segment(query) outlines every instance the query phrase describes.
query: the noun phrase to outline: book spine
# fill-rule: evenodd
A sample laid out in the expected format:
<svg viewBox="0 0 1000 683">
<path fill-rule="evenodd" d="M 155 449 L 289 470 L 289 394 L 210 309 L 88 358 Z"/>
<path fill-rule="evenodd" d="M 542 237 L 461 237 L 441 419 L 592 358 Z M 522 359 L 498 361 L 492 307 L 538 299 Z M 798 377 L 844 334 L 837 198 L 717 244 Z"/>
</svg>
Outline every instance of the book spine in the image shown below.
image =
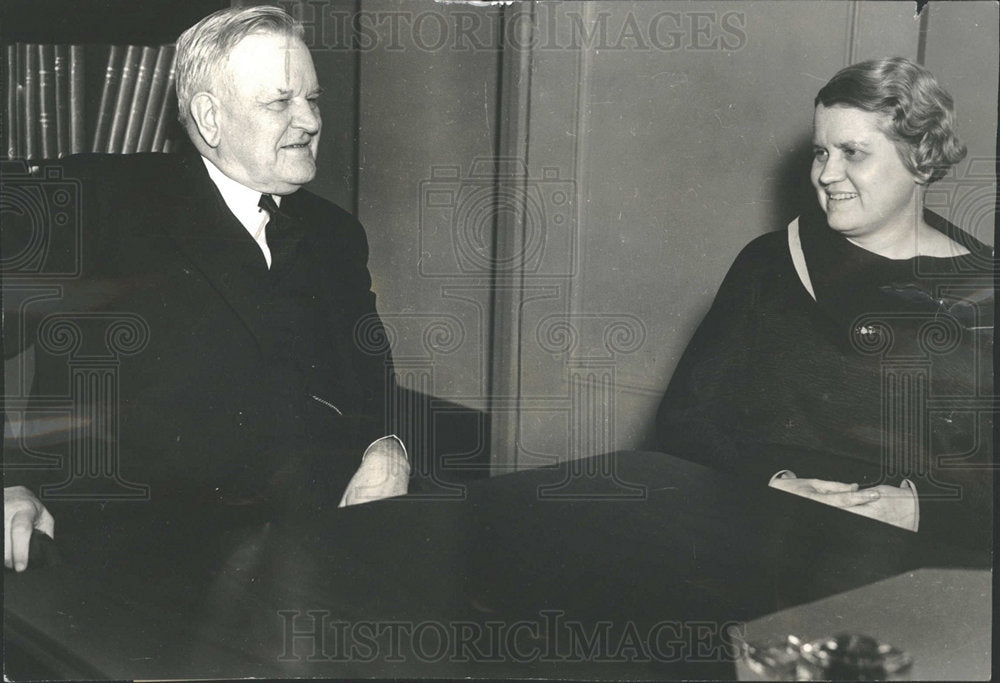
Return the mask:
<svg viewBox="0 0 1000 683">
<path fill-rule="evenodd" d="M 176 51 L 174 50 L 171 58 L 164 95 L 158 115 L 152 146 L 152 152 L 166 152 L 167 133 L 169 129 L 170 118 L 176 115 L 177 100 L 175 86 Z"/>
<path fill-rule="evenodd" d="M 121 73 L 121 63 L 123 55 L 123 47 L 116 45 L 112 45 L 109 53 L 101 98 L 98 111 L 92 148 L 93 152 L 101 152 L 105 150 L 108 143 L 113 106 Z"/>
<path fill-rule="evenodd" d="M 38 77 L 37 46 L 33 44 L 28 44 L 25 51 L 24 106 L 23 110 L 25 123 L 24 158 L 29 159 L 37 159 L 37 150 L 36 141 L 37 137 L 38 93 L 36 82 Z"/>
<path fill-rule="evenodd" d="M 50 159 L 56 156 L 55 106 L 54 89 L 54 45 L 43 44 L 37 46 L 38 54 L 38 119 L 41 136 L 41 153 L 43 158 Z"/>
<path fill-rule="evenodd" d="M 137 146 L 137 152 L 148 152 L 153 151 L 153 141 L 160 109 L 166 93 L 168 71 L 173 58 L 174 47 L 170 45 L 163 45 L 159 47 L 150 88 L 149 97 L 145 108 L 145 112 Z"/>
<path fill-rule="evenodd" d="M 141 51 L 139 46 L 130 45 L 127 49 L 121 73 L 120 84 L 111 123 L 111 129 L 106 150 L 109 153 L 118 153 L 122 151 L 129 109 L 136 82 L 136 78 Z"/>
<path fill-rule="evenodd" d="M 135 78 L 135 87 L 131 102 L 122 151 L 127 154 L 136 152 L 146 106 L 149 98 L 152 74 L 157 54 L 157 48 L 147 46 L 142 48 L 141 57 Z"/>
<path fill-rule="evenodd" d="M 56 45 L 54 49 L 55 99 L 55 125 L 56 157 L 62 157 L 69 153 L 69 112 L 68 49 L 66 45 Z"/>
<path fill-rule="evenodd" d="M 82 45 L 70 45 L 69 50 L 69 153 L 74 154 L 83 152 L 85 147 L 85 109 L 84 90 L 85 64 L 84 49 Z"/>
<path fill-rule="evenodd" d="M 7 95 L 5 114 L 6 148 L 7 159 L 17 158 L 17 84 L 17 46 L 12 44 L 6 47 L 7 70 L 6 75 L 6 97 Z"/>
<path fill-rule="evenodd" d="M 27 46 L 22 43 L 16 43 L 16 74 L 17 78 L 15 111 L 16 125 L 16 157 L 20 159 L 26 159 L 26 134 L 25 129 L 26 123 L 25 110 L 26 106 L 25 95 L 25 79 Z"/>
</svg>

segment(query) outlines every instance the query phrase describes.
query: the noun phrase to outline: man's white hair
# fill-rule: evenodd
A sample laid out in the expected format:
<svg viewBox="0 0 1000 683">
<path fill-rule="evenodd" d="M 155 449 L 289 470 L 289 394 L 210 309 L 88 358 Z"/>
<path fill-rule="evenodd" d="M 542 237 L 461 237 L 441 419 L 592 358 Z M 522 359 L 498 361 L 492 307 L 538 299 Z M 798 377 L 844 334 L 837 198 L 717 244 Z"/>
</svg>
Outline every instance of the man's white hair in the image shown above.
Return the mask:
<svg viewBox="0 0 1000 683">
<path fill-rule="evenodd" d="M 176 44 L 175 80 L 178 103 L 178 119 L 182 125 L 187 126 L 191 98 L 198 92 L 210 91 L 217 75 L 233 49 L 241 40 L 252 34 L 269 33 L 302 39 L 304 34 L 304 26 L 282 9 L 274 6 L 254 6 L 245 8 L 229 8 L 218 11 L 206 17 L 182 33 Z"/>
</svg>

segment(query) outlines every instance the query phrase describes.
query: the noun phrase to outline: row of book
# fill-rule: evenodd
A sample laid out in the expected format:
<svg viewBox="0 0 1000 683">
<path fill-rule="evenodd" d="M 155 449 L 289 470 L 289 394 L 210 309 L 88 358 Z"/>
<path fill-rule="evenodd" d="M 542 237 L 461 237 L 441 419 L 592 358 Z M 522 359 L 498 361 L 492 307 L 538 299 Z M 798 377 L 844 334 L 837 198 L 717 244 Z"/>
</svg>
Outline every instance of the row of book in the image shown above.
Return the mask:
<svg viewBox="0 0 1000 683">
<path fill-rule="evenodd" d="M 176 97 L 174 93 L 174 46 L 90 46 L 17 43 L 6 47 L 7 70 L 6 137 L 8 158 L 29 159 L 54 158 L 86 151 L 120 153 L 168 151 L 172 120 L 176 114 Z M 101 73 L 87 59 L 100 59 L 106 66 Z"/>
</svg>

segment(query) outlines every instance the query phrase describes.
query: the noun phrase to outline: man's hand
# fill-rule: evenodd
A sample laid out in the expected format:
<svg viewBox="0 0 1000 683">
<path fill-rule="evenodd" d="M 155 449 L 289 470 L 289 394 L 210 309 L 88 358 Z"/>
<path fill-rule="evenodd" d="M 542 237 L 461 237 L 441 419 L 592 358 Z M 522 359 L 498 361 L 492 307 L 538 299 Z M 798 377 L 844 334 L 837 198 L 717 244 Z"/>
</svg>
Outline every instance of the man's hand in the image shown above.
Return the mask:
<svg viewBox="0 0 1000 683">
<path fill-rule="evenodd" d="M 883 485 L 860 490 L 857 483 L 845 483 L 814 479 L 800 479 L 792 477 L 774 477 L 768 485 L 781 490 L 906 529 L 916 532 L 917 522 L 917 506 L 916 497 L 912 489 Z"/>
<path fill-rule="evenodd" d="M 54 539 L 54 518 L 39 500 L 24 486 L 4 487 L 4 561 L 5 567 L 14 569 L 19 572 L 24 570 L 28 564 L 30 539 L 34 528 Z"/>
<path fill-rule="evenodd" d="M 408 490 L 410 468 L 405 449 L 399 440 L 394 435 L 377 440 L 370 445 L 363 456 L 361 465 L 349 483 L 338 507 L 349 506 L 406 494 Z"/>
</svg>

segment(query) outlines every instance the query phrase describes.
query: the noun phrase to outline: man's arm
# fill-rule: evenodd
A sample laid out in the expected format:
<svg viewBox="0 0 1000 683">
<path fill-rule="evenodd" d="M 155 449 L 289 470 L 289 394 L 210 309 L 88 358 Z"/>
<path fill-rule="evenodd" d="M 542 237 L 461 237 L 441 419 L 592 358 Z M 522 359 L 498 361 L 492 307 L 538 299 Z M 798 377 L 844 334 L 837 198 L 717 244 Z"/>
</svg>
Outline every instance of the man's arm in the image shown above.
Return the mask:
<svg viewBox="0 0 1000 683">
<path fill-rule="evenodd" d="M 83 223 L 84 216 L 99 215 L 100 158 L 93 154 L 36 162 L 40 170 L 33 174 L 23 161 L 2 164 L 2 182 L 15 203 L 10 212 L 5 212 L 1 246 L 6 260 L 3 272 L 3 342 L 5 359 L 18 364 L 30 358 L 33 367 L 38 326 L 48 314 L 66 310 L 89 310 L 99 307 L 107 292 L 85 283 L 81 260 L 85 251 L 84 241 L 94 240 L 98 225 L 93 220 L 85 231 Z M 4 546 L 5 566 L 20 571 L 27 567 L 32 533 L 36 530 L 53 537 L 55 520 L 38 498 L 23 484 L 4 488 Z M 36 486 L 41 480 L 29 471 L 5 468 L 5 481 Z M 30 413 L 21 415 L 15 438 L 29 438 L 35 430 L 31 429 L 32 417 Z M 25 379 L 20 387 L 5 387 L 6 398 L 10 398 L 31 383 Z M 59 437 L 46 426 L 45 438 Z M 47 290 L 59 291 L 60 295 L 38 294 Z M 5 445 L 5 463 L 11 452 Z M 60 220 L 43 220 L 49 216 L 58 216 Z"/>
<path fill-rule="evenodd" d="M 396 386 L 390 343 L 375 304 L 375 295 L 371 290 L 371 277 L 367 267 L 369 253 L 367 239 L 362 226 L 357 223 L 358 251 L 353 281 L 366 291 L 353 298 L 357 305 L 353 316 L 355 321 L 353 339 L 358 366 L 359 379 L 364 393 L 364 404 L 359 432 L 362 443 L 369 442 L 361 460 L 361 464 L 346 488 L 339 506 L 343 507 L 406 494 L 412 471 L 408 451 L 399 436 L 403 425 L 393 423 L 394 414 L 390 407 L 395 401 Z"/>
</svg>

